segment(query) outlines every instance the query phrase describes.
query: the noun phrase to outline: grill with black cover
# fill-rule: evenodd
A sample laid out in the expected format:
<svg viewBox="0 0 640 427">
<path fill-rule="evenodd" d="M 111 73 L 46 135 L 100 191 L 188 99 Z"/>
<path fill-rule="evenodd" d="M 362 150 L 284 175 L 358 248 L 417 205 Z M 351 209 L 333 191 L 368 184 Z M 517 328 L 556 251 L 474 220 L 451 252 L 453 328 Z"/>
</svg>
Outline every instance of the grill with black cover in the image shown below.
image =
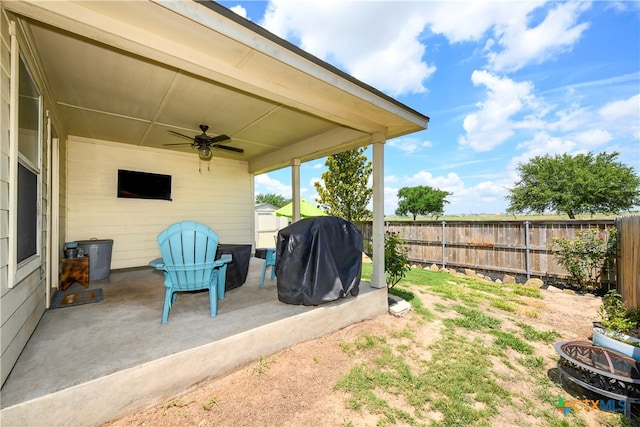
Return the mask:
<svg viewBox="0 0 640 427">
<path fill-rule="evenodd" d="M 276 268 L 278 299 L 283 303 L 303 305 L 316 305 L 336 300 L 350 294 L 354 296 L 358 295 L 362 266 L 363 239 L 361 232 L 355 225 L 344 219 L 332 216 L 324 216 L 300 220 L 281 230 L 278 234 L 276 250 Z"/>
</svg>

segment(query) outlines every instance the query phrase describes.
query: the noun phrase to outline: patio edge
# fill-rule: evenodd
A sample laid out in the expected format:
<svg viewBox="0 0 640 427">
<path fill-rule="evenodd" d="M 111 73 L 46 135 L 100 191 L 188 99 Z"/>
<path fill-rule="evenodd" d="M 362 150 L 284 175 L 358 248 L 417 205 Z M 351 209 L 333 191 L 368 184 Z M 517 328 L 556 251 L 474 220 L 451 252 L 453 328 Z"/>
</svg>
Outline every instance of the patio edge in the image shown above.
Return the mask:
<svg viewBox="0 0 640 427">
<path fill-rule="evenodd" d="M 316 307 L 312 310 L 283 319 L 192 349 L 159 359 L 41 397 L 5 408 L 0 411 L 0 425 L 16 426 L 56 425 L 60 426 L 83 425 L 98 425 L 116 419 L 132 412 L 159 404 L 171 397 L 188 391 L 200 382 L 222 376 L 259 358 L 268 356 L 298 343 L 323 336 L 355 323 L 387 313 L 387 288 L 375 289 L 364 283 L 357 298 L 351 297 Z"/>
</svg>

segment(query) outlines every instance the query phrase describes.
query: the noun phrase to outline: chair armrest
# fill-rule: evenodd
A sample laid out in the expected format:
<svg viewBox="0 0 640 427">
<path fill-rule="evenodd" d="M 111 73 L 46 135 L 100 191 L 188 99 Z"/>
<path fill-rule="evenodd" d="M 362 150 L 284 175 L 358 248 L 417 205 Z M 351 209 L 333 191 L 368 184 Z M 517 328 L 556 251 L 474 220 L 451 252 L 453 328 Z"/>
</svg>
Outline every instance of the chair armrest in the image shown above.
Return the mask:
<svg viewBox="0 0 640 427">
<path fill-rule="evenodd" d="M 148 265 L 155 268 L 159 270 L 164 270 L 164 263 L 162 258 L 157 258 L 151 261 L 150 261 Z"/>
<path fill-rule="evenodd" d="M 232 262 L 232 255 L 230 254 L 222 254 L 220 258 L 220 259 L 214 261 L 214 265 L 217 267 L 220 267 L 224 265 L 228 264 Z"/>
</svg>

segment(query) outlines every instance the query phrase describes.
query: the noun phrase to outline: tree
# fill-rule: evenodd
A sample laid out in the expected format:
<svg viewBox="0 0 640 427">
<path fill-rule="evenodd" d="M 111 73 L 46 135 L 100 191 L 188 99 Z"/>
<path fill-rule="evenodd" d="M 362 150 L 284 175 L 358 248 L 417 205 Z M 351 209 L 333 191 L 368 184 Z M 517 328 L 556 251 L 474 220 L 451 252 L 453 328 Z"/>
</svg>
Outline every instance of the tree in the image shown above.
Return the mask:
<svg viewBox="0 0 640 427">
<path fill-rule="evenodd" d="M 449 203 L 445 198 L 453 193 L 426 186 L 418 186 L 414 187 L 404 187 L 399 190 L 397 194 L 399 201 L 395 214 L 401 216 L 412 214 L 414 222 L 416 219 L 417 215 L 430 215 L 436 218 L 444 213 L 444 204 Z"/>
<path fill-rule="evenodd" d="M 368 187 L 368 181 L 373 169 L 372 164 L 364 154 L 364 147 L 328 156 L 325 164 L 329 169 L 321 175 L 323 183 L 317 182 L 314 185 L 319 196 L 318 202 L 321 208 L 330 215 L 341 217 L 351 222 L 358 222 L 370 220 L 373 215 L 367 207 L 372 196 L 372 188 Z"/>
<path fill-rule="evenodd" d="M 614 214 L 640 204 L 640 177 L 634 173 L 633 168 L 616 161 L 619 152 L 601 153 L 596 156 L 592 153 L 572 155 L 567 154 L 551 156 L 536 156 L 526 163 L 520 163 L 517 168 L 521 178 L 509 192 L 507 199 L 510 203 L 508 211 L 512 213 L 529 212 L 542 213 L 546 211 L 554 211 L 558 213 L 565 213 L 573 220 L 577 214 L 593 214 L 597 213 Z"/>
<path fill-rule="evenodd" d="M 269 193 L 267 194 L 257 194 L 255 199 L 255 203 L 259 204 L 260 203 L 265 203 L 270 204 L 278 208 L 282 207 L 289 203 L 291 200 L 277 194 Z"/>
</svg>

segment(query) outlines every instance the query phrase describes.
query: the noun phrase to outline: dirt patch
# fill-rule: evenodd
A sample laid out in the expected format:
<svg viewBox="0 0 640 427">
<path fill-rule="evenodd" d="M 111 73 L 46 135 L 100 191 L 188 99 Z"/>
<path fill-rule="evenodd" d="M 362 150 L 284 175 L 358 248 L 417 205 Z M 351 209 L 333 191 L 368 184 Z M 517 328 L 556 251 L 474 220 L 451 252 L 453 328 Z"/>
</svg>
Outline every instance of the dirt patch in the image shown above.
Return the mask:
<svg viewBox="0 0 640 427">
<path fill-rule="evenodd" d="M 174 426 L 178 425 L 203 426 L 297 426 L 306 425 L 329 426 L 372 426 L 380 422 L 379 415 L 350 409 L 346 405 L 348 394 L 334 389 L 335 383 L 359 361 L 358 356 L 344 350 L 344 343 L 350 343 L 365 335 L 386 335 L 411 328 L 422 351 L 422 360 L 430 360 L 428 346 L 439 339 L 442 328 L 442 319 L 450 316 L 450 312 L 439 312 L 433 307 L 451 303 L 430 292 L 416 292 L 425 306 L 435 313 L 439 320 L 424 321 L 411 314 L 401 318 L 385 315 L 346 328 L 324 337 L 296 345 L 283 351 L 263 358 L 224 377 L 201 384 L 196 388 L 161 405 L 138 412 L 107 424 L 111 426 Z M 539 330 L 555 330 L 561 335 L 557 340 L 587 340 L 591 334 L 592 321 L 598 320 L 598 308 L 602 301 L 597 297 L 542 290 L 543 299 L 537 299 L 533 305 L 538 317 L 491 310 L 491 315 L 509 321 L 525 322 Z M 530 385 L 496 360 L 494 370 L 502 385 L 519 396 L 529 396 L 532 392 Z M 547 425 L 542 419 L 519 413 L 516 406 L 504 406 L 493 419 L 493 425 L 513 425 L 514 420 L 520 419 L 527 425 Z M 540 342 L 530 342 L 535 348 L 535 355 L 543 357 L 547 370 L 555 367 L 553 345 Z M 601 421 L 614 413 L 583 414 L 583 425 L 601 425 Z M 430 421 L 438 420 L 441 414 L 427 409 L 421 421 L 428 425 Z M 572 398 L 566 391 L 552 384 L 552 392 L 559 397 Z M 560 417 L 554 407 L 549 407 L 550 417 Z"/>
</svg>

